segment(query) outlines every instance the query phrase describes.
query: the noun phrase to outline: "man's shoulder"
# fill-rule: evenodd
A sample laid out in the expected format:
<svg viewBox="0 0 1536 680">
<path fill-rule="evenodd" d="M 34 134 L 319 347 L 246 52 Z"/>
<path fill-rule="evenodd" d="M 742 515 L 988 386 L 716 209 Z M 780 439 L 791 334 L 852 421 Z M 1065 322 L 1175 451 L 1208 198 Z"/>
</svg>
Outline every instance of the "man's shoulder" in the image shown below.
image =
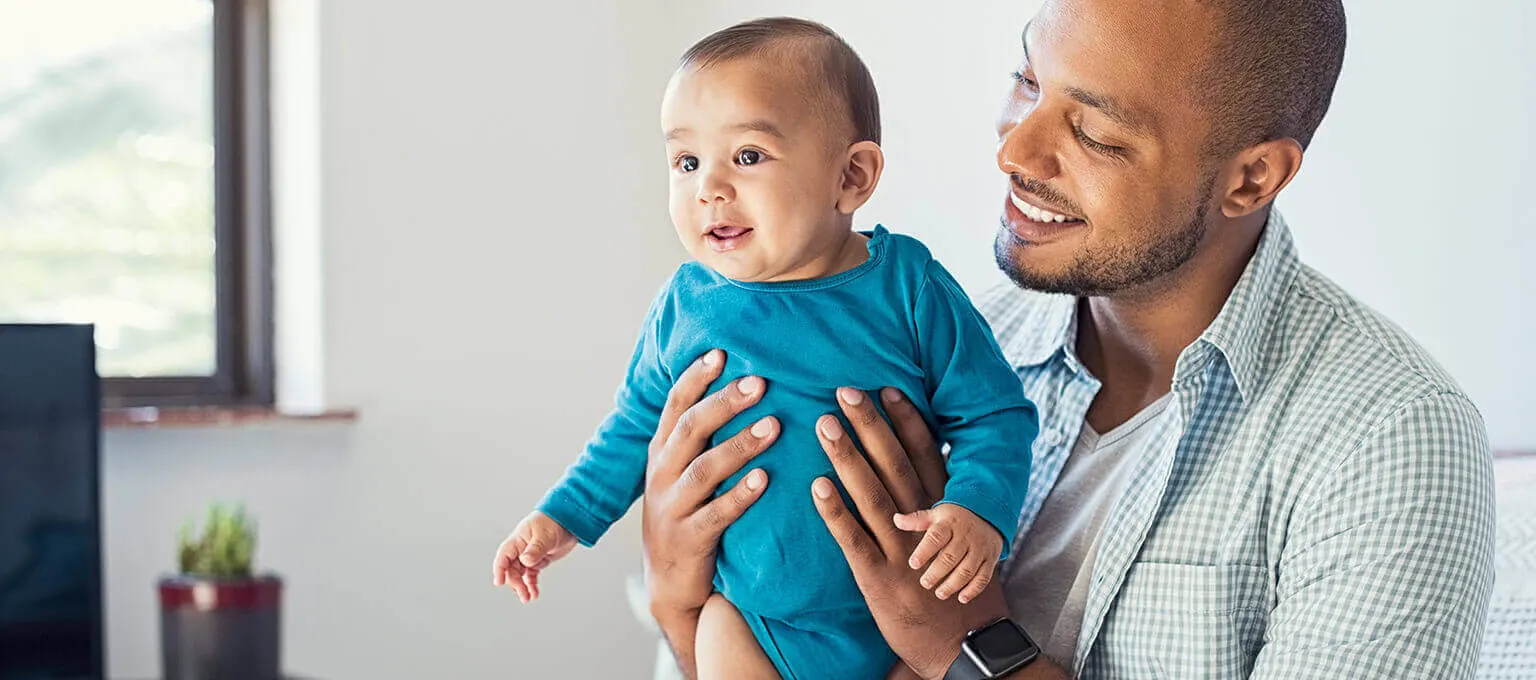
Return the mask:
<svg viewBox="0 0 1536 680">
<path fill-rule="evenodd" d="M 1271 340 L 1271 359 L 1279 362 L 1278 374 L 1284 377 L 1327 376 L 1330 383 L 1347 394 L 1384 396 L 1383 389 L 1404 399 L 1437 394 L 1465 395 L 1463 389 L 1433 356 L 1400 326 L 1353 296 L 1318 271 L 1302 265 Z M 1287 364 L 1301 370 L 1287 373 Z"/>
<path fill-rule="evenodd" d="M 1252 395 L 1251 410 L 1269 414 L 1261 418 L 1296 436 L 1269 440 L 1278 446 L 1295 445 L 1295 456 L 1329 469 L 1350 455 L 1371 456 L 1369 441 L 1386 436 L 1398 436 L 1397 445 L 1406 445 L 1421 456 L 1453 464 L 1477 463 L 1482 455 L 1484 427 L 1474 404 L 1450 374 L 1408 332 L 1316 271 L 1303 265 L 1283 301 L 1264 349 L 1267 379 L 1260 394 Z M 1434 433 L 1459 432 L 1457 442 L 1439 441 Z M 1408 444 L 1409 438 L 1423 445 Z"/>
</svg>

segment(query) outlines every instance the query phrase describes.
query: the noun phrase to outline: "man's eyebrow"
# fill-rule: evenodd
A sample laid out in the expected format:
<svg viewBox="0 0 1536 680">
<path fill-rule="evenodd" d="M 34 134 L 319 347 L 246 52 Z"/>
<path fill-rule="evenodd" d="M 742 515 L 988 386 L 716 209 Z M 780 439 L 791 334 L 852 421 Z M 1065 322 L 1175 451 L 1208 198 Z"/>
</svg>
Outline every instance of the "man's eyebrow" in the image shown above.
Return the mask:
<svg viewBox="0 0 1536 680">
<path fill-rule="evenodd" d="M 1099 111 L 1116 123 L 1139 134 L 1149 135 L 1153 133 L 1153 127 L 1131 113 L 1129 109 L 1108 97 L 1074 87 L 1066 87 L 1063 91 L 1075 100 Z"/>
<path fill-rule="evenodd" d="M 1099 111 L 1116 123 L 1138 134 L 1151 135 L 1155 132 L 1153 126 L 1133 115 L 1129 108 L 1118 103 L 1110 97 L 1074 87 L 1066 87 L 1062 90 L 1075 100 Z M 1031 21 L 1025 28 L 1021 36 L 1025 64 L 1031 63 L 1028 47 L 1028 35 L 1033 22 Z"/>
</svg>

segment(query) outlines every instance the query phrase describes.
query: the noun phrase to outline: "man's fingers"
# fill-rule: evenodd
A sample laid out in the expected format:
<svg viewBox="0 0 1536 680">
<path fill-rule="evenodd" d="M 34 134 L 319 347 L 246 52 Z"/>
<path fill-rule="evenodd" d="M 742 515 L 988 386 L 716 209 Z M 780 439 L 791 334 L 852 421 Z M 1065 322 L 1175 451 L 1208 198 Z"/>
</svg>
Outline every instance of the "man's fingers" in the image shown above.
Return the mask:
<svg viewBox="0 0 1536 680">
<path fill-rule="evenodd" d="M 823 415 L 817 422 L 818 439 L 830 459 L 838 477 L 852 499 L 862 521 L 885 554 L 897 551 L 902 543 L 892 519 L 895 509 L 894 503 L 886 488 L 833 414 Z"/>
<path fill-rule="evenodd" d="M 681 374 L 670 389 L 655 433 L 651 442 L 652 466 L 662 463 L 655 456 L 661 452 L 662 446 L 671 436 L 679 419 L 686 410 L 700 401 L 708 387 L 723 371 L 725 356 L 721 350 L 712 349 L 696 360 Z M 675 469 L 680 469 L 683 463 L 678 463 Z"/>
<path fill-rule="evenodd" d="M 873 402 L 863 391 L 849 387 L 842 387 L 837 390 L 839 405 L 863 447 L 866 457 L 890 494 L 899 511 L 909 512 L 927 506 L 922 497 L 925 491 L 907 454 L 903 449 L 899 440 Z"/>
<path fill-rule="evenodd" d="M 770 416 L 760 420 L 719 445 L 701 454 L 687 465 L 680 477 L 680 499 L 690 507 L 695 507 L 705 502 L 725 480 L 738 471 L 771 444 L 780 432 L 778 420 Z"/>
<path fill-rule="evenodd" d="M 927 531 L 909 558 L 909 566 L 913 569 L 922 568 L 950 542 L 952 535 L 950 527 L 946 525 L 940 525 L 931 528 Z"/>
<path fill-rule="evenodd" d="M 710 537 L 711 541 L 718 539 L 721 533 L 759 499 L 767 483 L 767 474 L 761 469 L 754 469 L 746 474 L 729 493 L 724 494 L 709 502 L 694 515 L 699 529 Z"/>
<path fill-rule="evenodd" d="M 939 599 L 947 599 L 952 595 L 960 591 L 972 582 L 979 573 L 983 560 L 976 552 L 972 551 L 967 553 L 958 566 L 938 588 L 935 593 Z"/>
<path fill-rule="evenodd" d="M 819 513 L 857 576 L 863 569 L 871 566 L 884 555 L 874 540 L 848 509 L 832 482 L 824 477 L 813 480 L 812 489 L 813 501 Z"/>
<path fill-rule="evenodd" d="M 940 450 L 927 424 L 911 401 L 899 389 L 887 387 L 881 390 L 882 404 L 894 430 L 926 493 L 925 504 L 941 499 L 948 476 Z"/>
</svg>

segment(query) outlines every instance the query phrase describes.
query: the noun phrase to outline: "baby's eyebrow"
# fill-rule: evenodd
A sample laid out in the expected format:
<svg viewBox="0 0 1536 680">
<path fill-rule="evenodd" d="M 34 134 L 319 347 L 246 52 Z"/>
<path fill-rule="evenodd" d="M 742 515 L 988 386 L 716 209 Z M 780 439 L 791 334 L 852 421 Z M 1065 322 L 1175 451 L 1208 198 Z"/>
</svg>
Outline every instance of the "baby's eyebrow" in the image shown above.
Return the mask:
<svg viewBox="0 0 1536 680">
<path fill-rule="evenodd" d="M 729 126 L 728 130 L 734 132 L 739 132 L 748 131 L 759 132 L 783 139 L 788 138 L 775 124 L 770 121 L 762 119 L 756 119 Z"/>
</svg>

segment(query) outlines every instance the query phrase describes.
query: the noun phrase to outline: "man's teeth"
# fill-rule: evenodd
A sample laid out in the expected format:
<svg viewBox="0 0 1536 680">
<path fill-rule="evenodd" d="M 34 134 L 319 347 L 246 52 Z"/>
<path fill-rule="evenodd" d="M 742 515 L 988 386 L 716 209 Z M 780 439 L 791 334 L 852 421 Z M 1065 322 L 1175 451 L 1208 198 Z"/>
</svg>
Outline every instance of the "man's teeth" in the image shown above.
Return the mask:
<svg viewBox="0 0 1536 680">
<path fill-rule="evenodd" d="M 1054 213 L 1037 208 L 1025 202 L 1016 194 L 1010 192 L 1010 198 L 1013 204 L 1024 214 L 1032 220 L 1039 222 L 1061 222 L 1072 221 L 1075 219 L 1066 216 Z"/>
</svg>

